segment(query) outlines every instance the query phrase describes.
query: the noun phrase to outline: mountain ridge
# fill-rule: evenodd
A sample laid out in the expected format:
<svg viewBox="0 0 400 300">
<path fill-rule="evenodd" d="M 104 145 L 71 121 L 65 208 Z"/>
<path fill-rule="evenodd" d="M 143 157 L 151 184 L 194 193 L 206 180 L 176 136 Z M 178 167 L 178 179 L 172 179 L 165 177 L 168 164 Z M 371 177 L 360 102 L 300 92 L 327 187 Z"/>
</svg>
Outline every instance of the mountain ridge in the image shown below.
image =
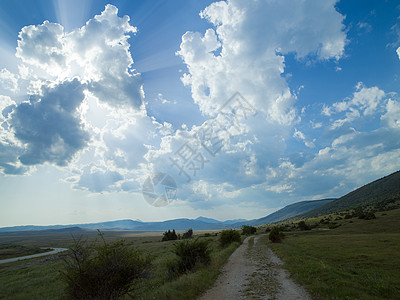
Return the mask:
<svg viewBox="0 0 400 300">
<path fill-rule="evenodd" d="M 307 203 L 314 203 L 314 205 L 320 205 L 318 201 L 326 201 L 324 200 L 314 200 L 297 202 L 287 206 L 263 218 L 250 220 L 240 219 L 221 221 L 214 219 L 201 216 L 195 219 L 181 218 L 157 222 L 145 222 L 136 220 L 126 219 L 93 223 L 62 225 L 50 225 L 44 226 L 30 225 L 6 227 L 0 228 L 0 233 L 7 232 L 32 231 L 47 230 L 58 230 L 76 227 L 84 229 L 119 230 L 152 231 L 164 231 L 169 229 L 182 230 L 187 230 L 191 228 L 194 230 L 220 230 L 232 228 L 239 228 L 245 225 L 250 225 L 254 226 L 258 225 L 265 224 L 265 221 L 270 221 L 274 217 L 274 221 L 277 222 L 276 215 L 283 210 L 286 216 L 301 213 L 297 210 L 289 215 L 287 207 L 289 207 L 291 211 L 299 206 L 303 206 Z M 304 209 L 300 211 L 303 213 Z"/>
<path fill-rule="evenodd" d="M 362 186 L 331 202 L 300 215 L 297 217 L 305 218 L 342 211 L 368 205 L 375 205 L 380 203 L 389 202 L 400 200 L 400 170 L 393 173 L 373 181 Z"/>
</svg>

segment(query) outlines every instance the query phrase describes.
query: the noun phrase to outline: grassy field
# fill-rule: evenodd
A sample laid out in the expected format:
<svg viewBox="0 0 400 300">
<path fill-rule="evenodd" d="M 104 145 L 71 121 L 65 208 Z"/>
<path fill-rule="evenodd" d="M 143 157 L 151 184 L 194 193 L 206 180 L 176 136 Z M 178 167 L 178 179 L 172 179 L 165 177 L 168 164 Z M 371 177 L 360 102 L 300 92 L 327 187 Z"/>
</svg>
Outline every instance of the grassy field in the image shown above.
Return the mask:
<svg viewBox="0 0 400 300">
<path fill-rule="evenodd" d="M 269 243 L 270 247 L 284 260 L 285 266 L 297 282 L 301 284 L 312 294 L 315 299 L 400 299 L 400 209 L 375 213 L 377 219 L 367 220 L 355 218 L 335 220 L 337 229 L 317 228 L 310 231 L 303 231 L 285 232 L 286 237 L 282 243 Z M 307 220 L 311 225 L 319 219 Z M 330 218 L 338 218 L 336 214 Z"/>
<path fill-rule="evenodd" d="M 139 299 L 194 299 L 211 286 L 219 274 L 221 268 L 239 244 L 235 243 L 225 248 L 220 247 L 217 236 L 199 238 L 210 240 L 211 256 L 211 265 L 199 267 L 193 271 L 176 278 L 170 278 L 167 271 L 167 263 L 176 256 L 172 252 L 174 241 L 161 242 L 161 233 L 147 235 L 121 231 L 106 231 L 104 236 L 107 241 L 112 241 L 124 238 L 130 247 L 137 247 L 153 257 L 153 269 L 151 277 L 135 296 Z M 0 265 L 0 299 L 62 299 L 65 286 L 59 277 L 59 272 L 64 267 L 62 259 L 57 255 L 39 258 Z M 0 236 L 0 245 L 14 245 L 28 247 L 70 247 L 73 243 L 72 235 L 65 233 L 41 234 L 20 234 L 8 236 L 4 235 Z M 96 232 L 87 232 L 81 237 L 91 242 L 95 241 L 98 237 Z M 131 299 L 127 297 L 123 299 Z"/>
<path fill-rule="evenodd" d="M 10 258 L 25 256 L 33 254 L 43 253 L 44 252 L 51 251 L 51 249 L 43 249 L 39 247 L 27 247 L 22 245 L 10 244 L 3 244 L 1 245 L 0 246 L 0 260 Z"/>
</svg>

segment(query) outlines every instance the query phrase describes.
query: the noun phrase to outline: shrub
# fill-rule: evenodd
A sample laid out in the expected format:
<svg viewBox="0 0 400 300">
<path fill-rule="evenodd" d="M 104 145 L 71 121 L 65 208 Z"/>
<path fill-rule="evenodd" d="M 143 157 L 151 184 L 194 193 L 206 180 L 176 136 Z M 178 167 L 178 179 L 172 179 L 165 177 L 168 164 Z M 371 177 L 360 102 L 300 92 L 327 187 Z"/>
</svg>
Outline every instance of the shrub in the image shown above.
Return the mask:
<svg viewBox="0 0 400 300">
<path fill-rule="evenodd" d="M 191 239 L 193 236 L 193 230 L 191 229 L 190 228 L 187 232 L 183 233 L 182 238 L 185 239 Z"/>
<path fill-rule="evenodd" d="M 118 241 L 111 244 L 105 242 L 103 237 L 103 241 L 102 245 L 98 246 L 89 245 L 81 240 L 75 240 L 75 245 L 71 248 L 68 256 L 64 257 L 65 269 L 60 272 L 61 279 L 66 283 L 66 297 L 74 299 L 118 299 L 124 295 L 130 294 L 140 287 L 140 282 L 149 275 L 151 265 L 150 258 L 144 255 L 137 249 L 129 248 L 124 241 Z"/>
<path fill-rule="evenodd" d="M 306 222 L 302 220 L 302 222 L 301 220 L 298 224 L 298 228 L 303 231 L 306 230 L 311 230 L 311 228 L 305 223 Z"/>
<path fill-rule="evenodd" d="M 187 240 L 174 244 L 173 252 L 177 255 L 177 260 L 172 261 L 168 264 L 168 268 L 171 275 L 174 276 L 184 273 L 194 268 L 198 263 L 205 264 L 209 264 L 211 259 L 210 258 L 210 251 L 208 247 L 209 241 L 196 239 L 191 241 Z"/>
<path fill-rule="evenodd" d="M 334 229 L 340 227 L 338 226 L 342 226 L 336 222 L 331 222 L 333 223 L 329 224 L 328 228 L 330 229 Z"/>
<path fill-rule="evenodd" d="M 248 235 L 256 233 L 257 229 L 255 227 L 246 225 L 243 225 L 242 228 L 242 234 L 244 235 Z"/>
<path fill-rule="evenodd" d="M 279 242 L 283 239 L 284 235 L 283 234 L 280 230 L 279 227 L 273 227 L 270 232 L 269 235 L 269 240 L 271 240 L 273 242 Z"/>
<path fill-rule="evenodd" d="M 220 242 L 223 247 L 224 247 L 232 243 L 233 242 L 239 242 L 240 244 L 241 240 L 240 235 L 238 231 L 230 229 L 231 230 L 223 230 L 220 235 Z"/>
<path fill-rule="evenodd" d="M 376 217 L 374 213 L 372 212 L 367 212 L 363 214 L 363 218 L 359 217 L 360 219 L 369 220 L 376 219 Z"/>
<path fill-rule="evenodd" d="M 173 231 L 167 230 L 169 231 L 164 232 L 163 235 L 162 241 L 177 240 L 178 238 L 177 234 L 176 233 L 174 228 Z"/>
</svg>

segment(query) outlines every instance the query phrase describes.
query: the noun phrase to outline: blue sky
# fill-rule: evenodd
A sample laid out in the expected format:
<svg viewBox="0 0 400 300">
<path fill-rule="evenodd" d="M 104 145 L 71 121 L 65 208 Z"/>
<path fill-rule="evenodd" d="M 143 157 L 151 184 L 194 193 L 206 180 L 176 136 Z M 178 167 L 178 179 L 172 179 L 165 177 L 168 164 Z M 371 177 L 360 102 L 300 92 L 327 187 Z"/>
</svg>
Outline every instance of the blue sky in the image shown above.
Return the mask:
<svg viewBox="0 0 400 300">
<path fill-rule="evenodd" d="M 400 6 L 394 1 L 134 1 L 19 1 L 0 1 L 0 199 L 1 203 L 0 226 L 35 224 L 69 224 L 130 218 L 153 221 L 184 217 L 195 218 L 201 215 L 222 220 L 238 218 L 260 218 L 292 202 L 341 196 L 364 184 L 400 169 L 400 101 L 399 96 L 400 46 Z M 161 173 L 177 186 L 176 194 L 160 205 L 142 196 L 145 180 Z M 227 113 L 232 113 L 230 122 L 226 120 Z"/>
</svg>

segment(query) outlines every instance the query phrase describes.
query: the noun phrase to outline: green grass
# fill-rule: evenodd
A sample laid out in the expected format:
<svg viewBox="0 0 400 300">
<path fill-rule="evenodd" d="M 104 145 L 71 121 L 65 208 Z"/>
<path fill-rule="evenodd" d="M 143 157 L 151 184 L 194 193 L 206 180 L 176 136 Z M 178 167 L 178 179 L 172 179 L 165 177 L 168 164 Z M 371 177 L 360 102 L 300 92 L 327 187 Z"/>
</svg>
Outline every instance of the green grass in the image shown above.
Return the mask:
<svg viewBox="0 0 400 300">
<path fill-rule="evenodd" d="M 211 263 L 207 266 L 198 266 L 191 272 L 175 278 L 169 278 L 167 266 L 169 261 L 173 260 L 175 256 L 172 251 L 175 241 L 160 242 L 162 236 L 145 236 L 131 235 L 124 232 L 111 232 L 106 231 L 104 236 L 107 241 L 111 241 L 124 238 L 129 246 L 138 248 L 153 256 L 153 266 L 152 275 L 138 291 L 136 295 L 138 299 L 194 299 L 211 287 L 219 274 L 220 270 L 234 250 L 238 247 L 239 243 L 235 243 L 225 248 L 221 248 L 217 236 L 205 237 L 200 237 L 210 240 L 211 256 Z M 59 272 L 64 267 L 62 259 L 57 255 L 49 257 L 32 259 L 0 265 L 0 299 L 62 299 L 65 286 L 59 277 Z M 71 235 L 47 235 L 37 235 L 33 237 L 28 235 L 10 236 L 0 236 L 0 245 L 26 245 L 30 247 L 46 246 L 61 247 L 69 247 L 74 243 Z M 96 239 L 97 235 L 92 232 L 82 237 L 93 243 Z M 127 297 L 123 299 L 131 299 Z"/>
<path fill-rule="evenodd" d="M 58 277 L 58 271 L 62 267 L 62 263 L 60 259 L 54 260 L 48 260 L 41 258 L 0 265 L 0 299 L 59 299 L 65 287 Z"/>
<path fill-rule="evenodd" d="M 385 216 L 376 212 L 377 219 L 371 220 L 363 220 L 356 218 L 339 220 L 335 221 L 341 226 L 331 230 L 296 231 L 286 233 L 286 239 L 281 243 L 269 244 L 276 253 L 283 259 L 286 267 L 296 281 L 304 286 L 312 295 L 316 299 L 400 299 L 400 209 L 385 212 Z"/>
</svg>

